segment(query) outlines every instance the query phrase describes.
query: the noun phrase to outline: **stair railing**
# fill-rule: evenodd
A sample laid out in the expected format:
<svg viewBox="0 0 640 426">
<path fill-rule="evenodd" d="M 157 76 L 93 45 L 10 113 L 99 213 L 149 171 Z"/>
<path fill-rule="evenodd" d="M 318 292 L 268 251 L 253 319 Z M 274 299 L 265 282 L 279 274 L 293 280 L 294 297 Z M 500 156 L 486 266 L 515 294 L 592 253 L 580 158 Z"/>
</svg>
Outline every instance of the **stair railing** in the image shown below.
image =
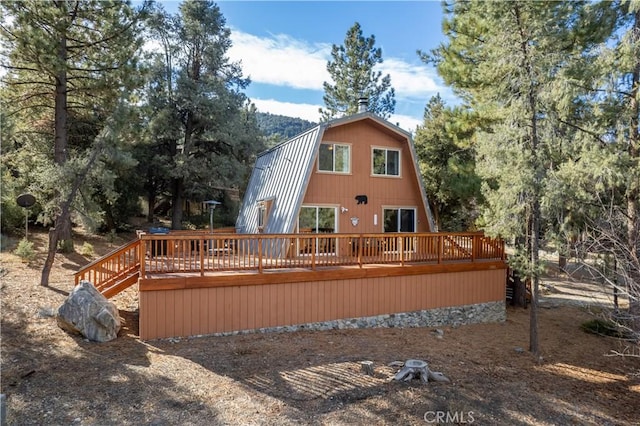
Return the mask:
<svg viewBox="0 0 640 426">
<path fill-rule="evenodd" d="M 116 249 L 104 256 L 84 266 L 74 274 L 76 286 L 80 281 L 85 280 L 90 282 L 102 293 L 120 281 L 139 270 L 140 264 L 140 241 L 138 238 Z"/>
</svg>

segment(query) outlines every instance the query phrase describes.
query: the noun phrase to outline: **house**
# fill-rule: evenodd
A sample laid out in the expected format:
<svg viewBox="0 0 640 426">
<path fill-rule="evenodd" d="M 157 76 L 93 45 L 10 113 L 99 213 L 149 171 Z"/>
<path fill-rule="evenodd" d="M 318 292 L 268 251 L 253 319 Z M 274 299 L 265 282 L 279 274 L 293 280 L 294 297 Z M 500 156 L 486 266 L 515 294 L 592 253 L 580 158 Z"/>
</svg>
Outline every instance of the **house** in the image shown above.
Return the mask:
<svg viewBox="0 0 640 426">
<path fill-rule="evenodd" d="M 482 233 L 448 233 L 436 231 L 418 169 L 411 134 L 370 113 L 363 112 L 321 124 L 262 153 L 258 157 L 244 197 L 234 233 L 216 233 L 205 230 L 172 231 L 164 234 L 138 232 L 138 238 L 76 272 L 75 281 L 89 280 L 108 298 L 136 283 L 139 291 L 139 330 L 141 339 L 277 330 L 314 329 L 378 326 L 430 326 L 504 320 L 506 271 L 504 241 L 487 237 Z"/>
<path fill-rule="evenodd" d="M 323 123 L 258 155 L 235 226 L 238 233 L 286 234 L 303 232 L 336 233 L 430 232 L 436 229 L 419 172 L 415 150 L 410 133 L 369 112 L 361 113 Z"/>
</svg>

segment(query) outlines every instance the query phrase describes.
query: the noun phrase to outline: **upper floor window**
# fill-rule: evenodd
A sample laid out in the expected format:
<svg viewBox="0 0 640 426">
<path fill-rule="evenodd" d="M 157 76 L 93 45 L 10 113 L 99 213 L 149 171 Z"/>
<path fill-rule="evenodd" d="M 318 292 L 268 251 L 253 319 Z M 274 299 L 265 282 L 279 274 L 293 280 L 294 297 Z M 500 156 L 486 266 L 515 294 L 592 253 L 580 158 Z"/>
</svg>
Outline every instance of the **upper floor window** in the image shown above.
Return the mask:
<svg viewBox="0 0 640 426">
<path fill-rule="evenodd" d="M 400 151 L 395 149 L 381 148 L 374 148 L 372 158 L 372 169 L 373 175 L 388 176 L 400 176 Z"/>
<path fill-rule="evenodd" d="M 326 143 L 320 144 L 318 159 L 318 170 L 321 171 L 339 173 L 350 173 L 350 145 Z"/>
</svg>

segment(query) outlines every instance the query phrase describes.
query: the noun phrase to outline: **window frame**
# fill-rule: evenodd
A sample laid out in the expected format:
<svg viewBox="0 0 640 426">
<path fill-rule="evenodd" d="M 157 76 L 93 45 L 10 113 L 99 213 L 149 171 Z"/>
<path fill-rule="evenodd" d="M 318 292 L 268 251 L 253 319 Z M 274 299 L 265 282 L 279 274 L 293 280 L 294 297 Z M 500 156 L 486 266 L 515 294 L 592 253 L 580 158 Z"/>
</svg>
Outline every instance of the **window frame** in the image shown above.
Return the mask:
<svg viewBox="0 0 640 426">
<path fill-rule="evenodd" d="M 319 147 L 318 152 L 316 168 L 319 173 L 335 174 L 339 174 L 346 175 L 351 174 L 352 167 L 352 149 L 351 144 L 338 142 L 322 142 Z M 332 153 L 332 170 L 325 170 L 320 168 L 320 151 L 323 145 L 328 146 L 333 146 L 330 150 Z M 347 171 L 336 171 L 336 147 L 346 147 L 348 152 Z"/>
<path fill-rule="evenodd" d="M 302 212 L 302 209 L 315 209 L 315 223 L 309 232 L 313 237 L 315 239 L 316 255 L 322 254 L 325 255 L 334 255 L 338 254 L 338 246 L 336 243 L 335 237 L 330 237 L 330 235 L 338 233 L 339 231 L 338 227 L 340 222 L 338 214 L 339 206 L 335 205 L 315 204 L 303 204 L 298 212 L 297 223 L 296 222 L 297 233 L 302 234 L 302 229 L 300 226 L 300 216 Z M 324 232 L 319 230 L 320 209 L 333 210 L 333 227 L 331 232 Z M 300 254 L 300 251 L 308 249 L 304 240 L 297 239 L 296 249 Z"/>
<path fill-rule="evenodd" d="M 339 211 L 338 213 L 339 206 L 331 204 L 303 204 L 300 208 L 298 214 L 296 226 L 297 226 L 298 232 L 300 232 L 300 214 L 303 208 L 310 208 L 315 209 L 315 224 L 312 229 L 312 233 L 323 233 L 318 231 L 319 219 L 320 214 L 319 209 L 332 209 L 334 213 L 333 214 L 334 221 L 332 233 L 337 233 L 339 224 Z"/>
<path fill-rule="evenodd" d="M 263 230 L 266 222 L 266 206 L 264 202 L 260 202 L 259 204 L 258 202 L 257 213 L 257 223 L 258 229 Z"/>
<path fill-rule="evenodd" d="M 416 233 L 418 225 L 418 208 L 415 206 L 382 206 L 382 233 L 396 233 L 409 232 Z M 404 210 L 409 211 L 413 211 L 413 231 L 402 231 L 402 216 L 401 212 Z M 395 210 L 397 215 L 396 230 L 394 231 L 387 231 L 385 228 L 386 217 L 385 212 L 391 210 Z"/>
<path fill-rule="evenodd" d="M 265 199 L 257 201 L 257 226 L 258 232 L 263 232 L 267 225 L 270 212 L 274 199 L 270 197 L 269 199 Z"/>
<path fill-rule="evenodd" d="M 371 146 L 371 175 L 375 177 L 379 177 L 402 178 L 402 149 L 382 146 Z M 385 157 L 384 161 L 385 167 L 385 174 L 376 173 L 375 166 L 375 151 L 384 151 Z M 397 152 L 398 156 L 397 162 L 397 166 L 398 174 L 389 174 L 388 169 L 388 151 Z"/>
</svg>

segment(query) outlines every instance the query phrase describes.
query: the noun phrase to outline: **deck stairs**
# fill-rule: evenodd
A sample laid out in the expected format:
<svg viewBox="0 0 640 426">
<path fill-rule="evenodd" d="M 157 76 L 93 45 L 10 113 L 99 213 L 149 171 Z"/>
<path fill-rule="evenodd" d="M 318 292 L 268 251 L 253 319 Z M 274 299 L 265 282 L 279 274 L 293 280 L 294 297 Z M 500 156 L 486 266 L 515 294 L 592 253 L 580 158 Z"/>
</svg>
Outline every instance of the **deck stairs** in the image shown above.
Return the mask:
<svg viewBox="0 0 640 426">
<path fill-rule="evenodd" d="M 84 280 L 91 282 L 97 290 L 107 298 L 113 297 L 135 284 L 136 284 L 140 275 L 140 240 L 136 239 L 117 248 L 109 253 L 81 268 L 75 275 L 75 285 Z"/>
</svg>

